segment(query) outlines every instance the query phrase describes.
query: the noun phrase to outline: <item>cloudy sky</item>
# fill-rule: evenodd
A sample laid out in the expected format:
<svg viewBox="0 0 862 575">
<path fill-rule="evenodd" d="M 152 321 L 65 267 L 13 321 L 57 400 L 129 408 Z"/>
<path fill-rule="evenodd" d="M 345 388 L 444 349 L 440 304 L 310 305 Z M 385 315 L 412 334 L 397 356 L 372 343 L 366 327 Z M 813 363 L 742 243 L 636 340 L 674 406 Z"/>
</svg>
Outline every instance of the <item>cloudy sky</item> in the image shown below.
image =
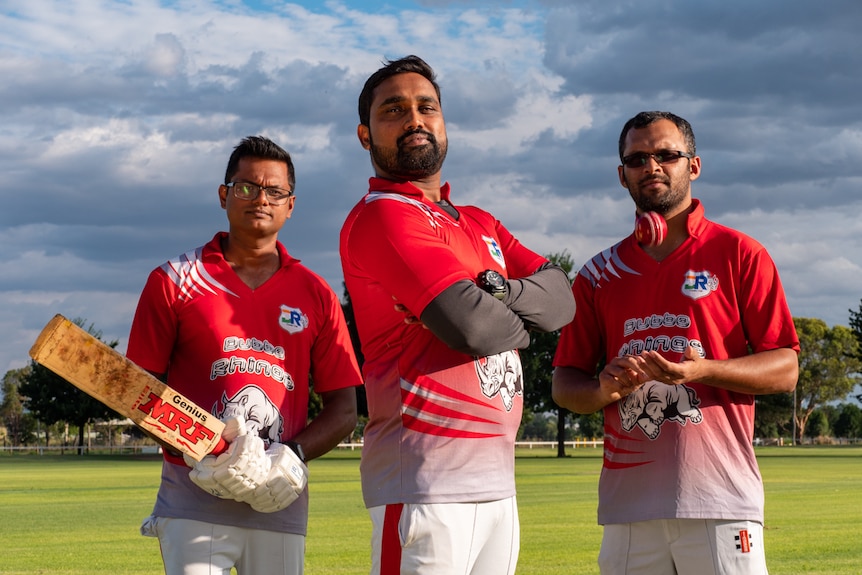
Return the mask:
<svg viewBox="0 0 862 575">
<path fill-rule="evenodd" d="M 475 203 L 493 212 L 526 244 L 542 254 L 567 250 L 578 265 L 631 231 L 634 207 L 616 177 L 618 135 L 623 122 L 642 109 L 668 109 L 691 120 L 704 170 L 694 189 L 712 219 L 738 228 L 761 241 L 776 259 L 795 317 L 819 317 L 831 325 L 849 323 L 848 309 L 859 310 L 862 291 L 862 4 L 856 0 L 708 0 L 404 1 L 76 0 L 0 1 L 0 171 L 3 175 L 0 215 L 0 372 L 28 364 L 27 351 L 43 325 L 56 313 L 84 318 L 124 351 L 137 297 L 149 271 L 169 258 L 206 242 L 227 223 L 216 198 L 229 152 L 244 135 L 265 134 L 293 153 L 297 169 L 297 207 L 281 236 L 288 249 L 343 293 L 336 235 L 347 212 L 366 190 L 371 164 L 356 138 L 356 99 L 364 81 L 385 59 L 416 53 L 438 71 L 451 145 L 444 171 L 457 203 Z"/>
</svg>

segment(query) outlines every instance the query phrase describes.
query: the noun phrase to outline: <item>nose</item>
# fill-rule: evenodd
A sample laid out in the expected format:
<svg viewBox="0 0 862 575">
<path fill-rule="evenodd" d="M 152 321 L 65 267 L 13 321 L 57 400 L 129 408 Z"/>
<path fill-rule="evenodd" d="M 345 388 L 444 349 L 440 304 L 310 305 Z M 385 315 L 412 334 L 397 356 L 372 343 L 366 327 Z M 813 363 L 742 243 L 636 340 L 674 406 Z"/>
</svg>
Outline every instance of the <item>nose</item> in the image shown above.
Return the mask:
<svg viewBox="0 0 862 575">
<path fill-rule="evenodd" d="M 251 203 L 257 205 L 257 204 L 264 205 L 269 205 L 269 198 L 265 190 L 261 189 L 257 196 Z"/>
<path fill-rule="evenodd" d="M 407 131 L 411 131 L 419 128 L 424 125 L 422 115 L 417 108 L 413 108 L 405 115 L 404 130 Z"/>
<path fill-rule="evenodd" d="M 661 165 L 653 154 L 649 154 L 644 165 L 644 169 L 650 172 L 654 172 L 654 171 L 663 169 Z"/>
</svg>

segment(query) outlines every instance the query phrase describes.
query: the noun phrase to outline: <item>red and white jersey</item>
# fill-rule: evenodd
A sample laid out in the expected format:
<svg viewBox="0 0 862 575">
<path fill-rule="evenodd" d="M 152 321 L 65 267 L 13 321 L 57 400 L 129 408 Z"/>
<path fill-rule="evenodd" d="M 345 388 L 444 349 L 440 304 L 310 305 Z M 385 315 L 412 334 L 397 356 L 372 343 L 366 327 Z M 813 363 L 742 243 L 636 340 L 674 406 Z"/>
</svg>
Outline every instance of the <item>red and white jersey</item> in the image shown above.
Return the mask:
<svg viewBox="0 0 862 575">
<path fill-rule="evenodd" d="M 260 435 L 266 443 L 288 441 L 307 426 L 310 376 L 318 393 L 362 384 L 340 303 L 326 282 L 290 256 L 282 244 L 278 244 L 281 267 L 268 281 L 256 289 L 248 288 L 224 258 L 219 242 L 227 235 L 221 231 L 208 244 L 165 263 L 151 273 L 140 298 L 130 334 L 127 357 L 153 373 L 167 373 L 167 384 L 220 418 L 243 415 L 250 433 Z M 279 513 L 264 514 L 255 512 L 246 504 L 212 497 L 191 482 L 182 459 L 167 456 L 154 514 L 277 531 L 304 534 L 307 522 L 307 489 L 298 501 Z"/>
<path fill-rule="evenodd" d="M 669 360 L 679 361 L 688 345 L 696 347 L 708 359 L 737 358 L 755 352 L 787 347 L 799 351 L 797 334 L 774 263 L 762 245 L 742 233 L 706 220 L 700 201 L 694 199 L 694 209 L 688 218 L 689 238 L 661 263 L 648 256 L 631 236 L 585 263 L 573 285 L 577 308 L 574 320 L 563 329 L 553 365 L 572 367 L 592 373 L 602 359 L 656 350 Z M 604 463 L 599 485 L 599 524 L 673 518 L 694 518 L 763 520 L 763 488 L 753 449 L 754 396 L 695 383 L 673 386 L 648 381 L 641 390 L 604 408 Z"/>
<path fill-rule="evenodd" d="M 419 318 L 427 305 L 445 289 L 462 280 L 473 281 L 482 270 L 493 269 L 514 279 L 532 274 L 547 260 L 522 246 L 492 215 L 473 206 L 460 206 L 458 221 L 429 200 L 412 184 L 370 178 L 370 192 L 352 209 L 342 229 L 340 248 L 345 281 L 352 302 L 365 360 L 363 367 L 369 410 L 361 466 L 364 500 L 369 507 L 395 503 L 434 503 L 492 501 L 514 495 L 514 442 L 523 407 L 523 376 L 519 356 L 515 350 L 488 357 L 473 357 L 452 350 L 423 326 L 404 324 L 405 314 L 393 309 L 397 300 Z M 449 201 L 448 183 L 440 189 L 444 200 Z"/>
</svg>

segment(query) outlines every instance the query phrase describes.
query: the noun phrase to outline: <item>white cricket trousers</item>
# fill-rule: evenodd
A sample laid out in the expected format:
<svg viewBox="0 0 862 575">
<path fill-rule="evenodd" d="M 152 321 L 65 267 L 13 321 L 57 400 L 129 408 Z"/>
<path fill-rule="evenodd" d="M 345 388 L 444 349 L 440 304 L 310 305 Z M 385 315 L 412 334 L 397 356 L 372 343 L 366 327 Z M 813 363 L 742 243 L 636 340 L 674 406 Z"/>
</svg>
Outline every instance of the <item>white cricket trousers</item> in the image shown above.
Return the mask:
<svg viewBox="0 0 862 575">
<path fill-rule="evenodd" d="M 599 558 L 601 575 L 767 575 L 763 537 L 763 526 L 758 522 L 696 519 L 672 519 L 605 525 Z"/>
<path fill-rule="evenodd" d="M 228 526 L 178 518 L 149 517 L 140 528 L 143 535 L 158 537 L 166 575 L 230 575 L 232 567 L 236 568 L 237 575 L 303 575 L 305 537 L 300 535 Z"/>
<path fill-rule="evenodd" d="M 517 562 L 520 542 L 517 502 L 515 496 L 501 500 L 477 503 L 397 504 L 369 508 L 372 525 L 372 562 L 371 575 L 514 575 Z"/>
</svg>

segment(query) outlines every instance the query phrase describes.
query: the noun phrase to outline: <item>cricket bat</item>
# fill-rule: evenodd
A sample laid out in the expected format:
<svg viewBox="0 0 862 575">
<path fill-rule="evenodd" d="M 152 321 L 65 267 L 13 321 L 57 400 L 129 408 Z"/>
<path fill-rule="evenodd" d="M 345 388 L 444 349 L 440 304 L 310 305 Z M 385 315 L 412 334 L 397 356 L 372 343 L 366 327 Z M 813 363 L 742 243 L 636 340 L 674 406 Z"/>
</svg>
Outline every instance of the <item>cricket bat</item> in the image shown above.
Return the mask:
<svg viewBox="0 0 862 575">
<path fill-rule="evenodd" d="M 198 461 L 211 452 L 215 455 L 224 451 L 228 444 L 220 437 L 225 425 L 218 418 L 174 390 L 112 348 L 58 313 L 45 326 L 29 352 L 32 359 L 122 415 L 127 417 L 161 444 L 186 454 Z"/>
</svg>

